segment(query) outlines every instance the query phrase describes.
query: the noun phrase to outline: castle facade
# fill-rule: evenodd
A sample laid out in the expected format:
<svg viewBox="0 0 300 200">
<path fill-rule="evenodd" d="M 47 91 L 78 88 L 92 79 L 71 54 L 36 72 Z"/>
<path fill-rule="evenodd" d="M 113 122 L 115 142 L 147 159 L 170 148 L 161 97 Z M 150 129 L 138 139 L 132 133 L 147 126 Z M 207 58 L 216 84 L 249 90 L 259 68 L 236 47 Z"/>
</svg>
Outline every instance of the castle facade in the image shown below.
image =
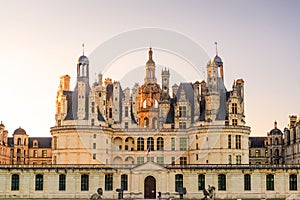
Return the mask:
<svg viewBox="0 0 300 200">
<path fill-rule="evenodd" d="M 186 82 L 175 84 L 170 89 L 170 72 L 166 68 L 162 70 L 161 75 L 162 82 L 160 85 L 157 81 L 153 51 L 150 47 L 148 54 L 148 59 L 145 66 L 145 75 L 144 82 L 140 85 L 136 83 L 132 89 L 127 88 L 122 89 L 121 83 L 107 78 L 103 82 L 103 75 L 99 74 L 98 81 L 90 86 L 89 82 L 89 59 L 83 54 L 78 60 L 76 85 L 74 90 L 70 90 L 70 77 L 66 75 L 61 77 L 56 100 L 56 124 L 51 129 L 53 147 L 52 152 L 53 164 L 140 164 L 150 161 L 160 164 L 249 164 L 249 140 L 250 128 L 245 125 L 244 100 L 244 82 L 241 78 L 235 81 L 231 91 L 227 90 L 224 84 L 224 69 L 222 59 L 217 55 L 206 65 L 207 81 Z"/>
</svg>

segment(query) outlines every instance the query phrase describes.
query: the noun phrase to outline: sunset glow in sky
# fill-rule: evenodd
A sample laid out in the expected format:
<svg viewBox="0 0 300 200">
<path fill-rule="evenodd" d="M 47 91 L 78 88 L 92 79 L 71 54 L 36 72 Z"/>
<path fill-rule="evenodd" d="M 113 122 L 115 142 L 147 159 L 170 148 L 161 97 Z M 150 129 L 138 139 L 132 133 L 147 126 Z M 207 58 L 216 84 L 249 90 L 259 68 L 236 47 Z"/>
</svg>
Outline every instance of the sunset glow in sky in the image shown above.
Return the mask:
<svg viewBox="0 0 300 200">
<path fill-rule="evenodd" d="M 225 83 L 229 91 L 234 80 L 243 78 L 245 82 L 245 92 L 246 124 L 252 128 L 252 135 L 264 135 L 273 128 L 273 123 L 276 119 L 281 130 L 288 124 L 288 115 L 293 114 L 300 115 L 300 95 L 299 91 L 300 75 L 300 12 L 300 1 L 294 0 L 281 1 L 277 0 L 255 1 L 213 1 L 181 1 L 177 0 L 155 1 L 142 1 L 138 0 L 126 1 L 76 1 L 72 0 L 58 1 L 40 1 L 36 0 L 22 1 L 1 1 L 0 14 L 1 33 L 0 42 L 1 75 L 0 82 L 1 91 L 0 112 L 0 119 L 5 125 L 10 135 L 20 126 L 25 129 L 30 136 L 50 136 L 50 129 L 55 123 L 55 100 L 60 76 L 66 74 L 71 76 L 72 88 L 74 88 L 77 59 L 82 53 L 81 43 L 85 43 L 85 53 L 88 57 L 100 44 L 123 32 L 151 27 L 172 30 L 186 36 L 203 48 L 209 57 L 213 57 L 215 53 L 214 41 L 218 41 L 218 52 L 224 63 Z M 140 51 L 118 59 L 114 64 L 118 71 L 128 71 L 127 66 L 144 66 L 147 59 L 147 52 Z M 154 51 L 155 64 L 173 69 L 179 66 L 185 66 L 183 61 L 165 52 Z M 95 79 L 95 74 L 90 74 L 91 84 Z M 205 69 L 204 65 L 198 66 L 200 70 Z M 90 66 L 94 65 L 91 59 Z M 159 70 L 157 76 L 161 75 Z M 146 41 L 151 45 L 151 41 Z"/>
</svg>

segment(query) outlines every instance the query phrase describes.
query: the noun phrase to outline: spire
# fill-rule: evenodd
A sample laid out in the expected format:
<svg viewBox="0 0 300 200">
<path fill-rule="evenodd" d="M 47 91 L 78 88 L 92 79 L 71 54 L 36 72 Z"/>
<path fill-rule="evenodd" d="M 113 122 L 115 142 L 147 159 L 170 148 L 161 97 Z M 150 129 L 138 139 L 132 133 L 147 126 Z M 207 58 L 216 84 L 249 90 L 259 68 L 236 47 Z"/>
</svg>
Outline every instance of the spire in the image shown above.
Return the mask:
<svg viewBox="0 0 300 200">
<path fill-rule="evenodd" d="M 83 42 L 82 46 L 83 56 L 84 54 L 84 44 Z"/>
<path fill-rule="evenodd" d="M 152 60 L 152 56 L 153 52 L 152 53 L 152 48 L 150 47 L 149 51 L 148 55 L 149 53 L 149 61 Z"/>
<path fill-rule="evenodd" d="M 217 42 L 215 42 L 215 47 L 216 45 L 215 49 L 216 47 L 216 55 L 218 55 L 218 49 Z"/>
</svg>

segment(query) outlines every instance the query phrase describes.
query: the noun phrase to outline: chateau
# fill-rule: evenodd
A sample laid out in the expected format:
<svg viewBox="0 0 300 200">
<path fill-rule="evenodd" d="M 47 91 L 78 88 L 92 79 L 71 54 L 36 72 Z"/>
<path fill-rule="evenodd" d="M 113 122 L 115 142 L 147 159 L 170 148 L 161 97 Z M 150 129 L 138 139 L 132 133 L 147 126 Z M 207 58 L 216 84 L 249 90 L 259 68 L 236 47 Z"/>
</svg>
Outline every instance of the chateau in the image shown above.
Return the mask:
<svg viewBox="0 0 300 200">
<path fill-rule="evenodd" d="M 77 81 L 74 91 L 70 90 L 70 77 L 66 75 L 61 77 L 56 100 L 56 125 L 50 129 L 53 139 L 53 164 L 141 164 L 146 162 L 145 151 L 150 151 L 150 155 L 147 160 L 162 164 L 249 164 L 249 150 L 248 145 L 250 128 L 245 126 L 244 103 L 244 82 L 241 78 L 235 81 L 231 91 L 227 91 L 224 83 L 223 62 L 217 54 L 206 66 L 207 80 L 193 83 L 188 82 L 175 84 L 170 88 L 169 79 L 171 75 L 168 69 L 163 69 L 161 73 L 162 84 L 157 83 L 156 72 L 156 66 L 152 49 L 150 48 L 145 68 L 145 76 L 143 85 L 135 84 L 131 91 L 128 87 L 123 90 L 121 84 L 108 78 L 103 82 L 102 74 L 99 74 L 97 82 L 90 86 L 89 81 L 89 60 L 84 54 L 78 59 L 77 70 Z"/>
<path fill-rule="evenodd" d="M 178 198 L 180 191 L 186 190 L 185 198 L 202 198 L 204 189 L 209 185 L 216 187 L 216 198 L 284 198 L 299 199 L 300 124 L 296 116 L 290 116 L 290 124 L 282 133 L 275 122 L 274 127 L 266 137 L 249 137 L 251 127 L 245 126 L 244 99 L 244 82 L 241 78 L 234 81 L 232 90 L 228 91 L 224 84 L 224 66 L 221 58 L 217 54 L 206 66 L 207 80 L 174 84 L 170 87 L 170 72 L 165 67 L 161 72 L 162 83 L 157 83 L 156 68 L 153 51 L 150 47 L 145 67 L 144 81 L 140 86 L 137 82 L 132 89 L 127 88 L 123 89 L 120 82 L 107 78 L 103 81 L 102 73 L 98 74 L 98 81 L 90 85 L 89 76 L 89 59 L 83 54 L 78 60 L 76 85 L 74 90 L 70 90 L 70 75 L 61 76 L 56 98 L 55 125 L 50 129 L 52 138 L 31 138 L 22 127 L 15 130 L 12 137 L 8 137 L 8 132 L 2 122 L 0 126 L 0 180 L 5 180 L 0 188 L 0 198 L 89 198 L 99 188 L 103 188 L 103 198 L 117 198 L 121 190 L 125 198 L 135 198 L 155 199 L 159 191 L 163 198 Z"/>
<path fill-rule="evenodd" d="M 29 137 L 25 130 L 20 127 L 13 132 L 13 137 L 8 137 L 8 132 L 5 128 L 5 126 L 1 121 L 0 128 L 0 164 L 4 164 L 25 165 L 47 165 L 52 163 L 52 144 L 51 146 L 52 138 L 50 137 Z"/>
<path fill-rule="evenodd" d="M 250 137 L 250 163 L 253 164 L 300 164 L 300 116 L 298 120 L 296 115 L 289 116 L 290 122 L 288 127 L 284 128 L 283 132 L 277 128 L 277 121 L 274 122 L 274 127 L 269 133 L 268 131 L 267 137 Z"/>
</svg>

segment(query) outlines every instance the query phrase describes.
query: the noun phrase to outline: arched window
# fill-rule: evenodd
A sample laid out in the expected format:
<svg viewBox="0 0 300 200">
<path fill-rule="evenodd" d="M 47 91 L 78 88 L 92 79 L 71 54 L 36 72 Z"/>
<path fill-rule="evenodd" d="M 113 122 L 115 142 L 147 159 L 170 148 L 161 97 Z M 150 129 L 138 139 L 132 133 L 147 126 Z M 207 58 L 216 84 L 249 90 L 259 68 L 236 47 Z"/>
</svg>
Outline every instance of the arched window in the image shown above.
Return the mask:
<svg viewBox="0 0 300 200">
<path fill-rule="evenodd" d="M 266 175 L 266 190 L 274 190 L 274 175 L 273 174 L 270 174 Z"/>
<path fill-rule="evenodd" d="M 289 177 L 289 189 L 292 190 L 297 190 L 297 174 L 291 174 Z"/>
<path fill-rule="evenodd" d="M 158 101 L 156 100 L 154 100 L 154 108 L 158 108 Z"/>
<path fill-rule="evenodd" d="M 144 128 L 149 127 L 149 120 L 146 116 L 146 118 L 144 118 Z"/>
<path fill-rule="evenodd" d="M 145 99 L 143 102 L 143 108 L 147 108 L 147 101 Z"/>
<path fill-rule="evenodd" d="M 244 190 L 251 190 L 251 175 L 249 174 L 245 174 L 244 177 Z"/>
<path fill-rule="evenodd" d="M 162 137 L 158 137 L 157 140 L 157 150 L 159 151 L 163 151 L 164 149 L 164 139 Z"/>
<path fill-rule="evenodd" d="M 89 189 L 89 175 L 85 174 L 82 174 L 81 177 L 81 191 L 88 191 Z"/>
<path fill-rule="evenodd" d="M 37 174 L 35 178 L 35 190 L 39 190 L 37 191 L 43 190 L 43 175 L 39 174 Z"/>
<path fill-rule="evenodd" d="M 157 118 L 154 117 L 152 120 L 152 128 L 155 129 L 157 128 Z"/>
<path fill-rule="evenodd" d="M 153 151 L 154 149 L 154 141 L 153 137 L 149 137 L 147 140 L 147 150 L 150 146 L 150 150 Z"/>
<path fill-rule="evenodd" d="M 66 175 L 64 174 L 60 174 L 59 177 L 59 191 L 65 191 L 66 187 Z"/>
<path fill-rule="evenodd" d="M 17 141 L 17 145 L 21 145 L 21 138 L 18 138 Z"/>
<path fill-rule="evenodd" d="M 275 138 L 275 145 L 279 145 L 279 139 L 277 138 Z"/>
<path fill-rule="evenodd" d="M 11 178 L 11 190 L 15 191 L 18 190 L 19 190 L 19 175 L 17 174 L 13 174 Z"/>
<path fill-rule="evenodd" d="M 204 190 L 205 188 L 205 175 L 203 174 L 199 174 L 198 177 L 198 190 Z"/>
<path fill-rule="evenodd" d="M 180 187 L 181 189 L 183 186 L 183 175 L 181 174 L 176 174 L 175 177 L 175 191 L 178 192 Z"/>
<path fill-rule="evenodd" d="M 219 174 L 218 177 L 218 190 L 221 191 L 226 191 L 226 175 L 224 174 Z"/>
<path fill-rule="evenodd" d="M 144 139 L 140 137 L 137 139 L 137 151 L 144 151 Z"/>
<path fill-rule="evenodd" d="M 24 140 L 24 145 L 26 145 L 26 137 Z"/>
<path fill-rule="evenodd" d="M 126 174 L 122 174 L 121 177 L 121 189 L 125 191 L 128 190 L 128 175 Z"/>
</svg>

